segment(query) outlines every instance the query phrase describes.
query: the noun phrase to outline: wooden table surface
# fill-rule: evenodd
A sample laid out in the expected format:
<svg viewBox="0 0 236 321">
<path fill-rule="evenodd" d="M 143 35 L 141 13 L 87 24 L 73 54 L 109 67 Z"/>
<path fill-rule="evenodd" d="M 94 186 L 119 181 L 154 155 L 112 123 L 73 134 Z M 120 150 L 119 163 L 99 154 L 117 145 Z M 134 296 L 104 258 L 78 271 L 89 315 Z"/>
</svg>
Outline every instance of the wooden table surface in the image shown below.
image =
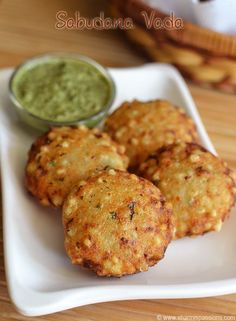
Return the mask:
<svg viewBox="0 0 236 321">
<path fill-rule="evenodd" d="M 10 0 L 0 0 L 0 67 L 6 67 L 15 65 L 33 55 L 50 51 L 67 51 L 76 52 L 87 55 L 108 66 L 133 66 L 147 62 L 146 58 L 139 55 L 127 42 L 122 32 L 118 31 L 98 31 L 94 30 L 88 31 L 68 30 L 60 31 L 55 29 L 56 15 L 57 10 L 67 10 L 69 15 L 73 17 L 74 11 L 79 10 L 83 16 L 90 17 L 98 16 L 100 11 L 108 12 L 106 0 Z M 0 241 L 1 245 L 0 254 L 0 321 L 19 320 L 79 320 L 83 321 L 96 320 L 110 321 L 121 320 L 146 320 L 157 320 L 157 314 L 178 316 L 182 315 L 203 316 L 209 317 L 231 315 L 235 321 L 236 312 L 236 294 L 211 298 L 168 300 L 146 300 L 115 302 L 98 304 L 77 308 L 47 316 L 32 318 L 27 318 L 15 311 L 8 295 L 4 269 L 4 262 L 2 232 L 1 227 Z M 203 89 L 190 85 L 190 89 L 208 132 L 220 156 L 224 158 L 232 168 L 236 168 L 236 96 L 227 95 Z"/>
</svg>

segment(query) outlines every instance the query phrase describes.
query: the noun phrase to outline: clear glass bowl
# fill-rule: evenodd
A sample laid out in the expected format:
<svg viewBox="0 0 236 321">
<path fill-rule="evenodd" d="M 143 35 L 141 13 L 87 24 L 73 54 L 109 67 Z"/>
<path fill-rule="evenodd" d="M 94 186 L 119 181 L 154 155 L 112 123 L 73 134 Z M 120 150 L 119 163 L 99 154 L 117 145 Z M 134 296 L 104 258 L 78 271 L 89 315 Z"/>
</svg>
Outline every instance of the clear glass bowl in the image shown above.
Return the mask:
<svg viewBox="0 0 236 321">
<path fill-rule="evenodd" d="M 25 123 L 36 129 L 41 131 L 45 131 L 52 127 L 65 126 L 73 126 L 84 125 L 88 127 L 93 127 L 103 120 L 107 114 L 114 100 L 116 92 L 115 84 L 108 70 L 101 65 L 95 61 L 85 56 L 75 54 L 67 53 L 51 53 L 46 55 L 37 56 L 27 60 L 16 68 L 11 77 L 9 83 L 9 92 L 10 98 L 17 113 L 20 119 Z M 14 77 L 24 68 L 30 68 L 37 64 L 49 61 L 55 57 L 64 59 L 69 58 L 78 59 L 79 61 L 83 61 L 91 65 L 97 69 L 107 80 L 110 87 L 110 97 L 106 105 L 105 105 L 97 112 L 90 116 L 86 118 L 82 118 L 76 119 L 72 121 L 53 121 L 42 118 L 35 115 L 30 112 L 20 103 L 15 94 L 13 89 L 13 85 Z"/>
</svg>

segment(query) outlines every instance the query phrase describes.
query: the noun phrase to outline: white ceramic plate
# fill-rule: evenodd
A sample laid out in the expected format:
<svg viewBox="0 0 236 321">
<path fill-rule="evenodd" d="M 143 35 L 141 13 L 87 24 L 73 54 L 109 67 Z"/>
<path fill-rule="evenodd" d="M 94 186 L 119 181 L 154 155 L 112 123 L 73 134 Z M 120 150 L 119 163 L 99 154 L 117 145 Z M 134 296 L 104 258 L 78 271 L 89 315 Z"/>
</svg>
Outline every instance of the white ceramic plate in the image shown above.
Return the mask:
<svg viewBox="0 0 236 321">
<path fill-rule="evenodd" d="M 98 278 L 91 272 L 72 265 L 66 255 L 63 246 L 63 235 L 60 212 L 43 208 L 31 197 L 26 192 L 23 184 L 24 168 L 28 150 L 35 136 L 20 124 L 11 109 L 7 93 L 8 80 L 12 70 L 1 70 L 0 78 L 1 160 L 2 186 L 3 195 L 4 241 L 5 260 L 8 284 L 11 298 L 17 309 L 23 314 L 33 316 L 46 314 L 78 306 L 99 302 L 116 300 L 160 298 L 186 298 L 218 295 L 236 292 L 236 235 L 235 230 L 236 216 L 233 212 L 230 218 L 224 225 L 221 233 L 210 233 L 204 236 L 193 239 L 187 238 L 172 242 L 166 253 L 165 259 L 147 272 L 121 278 Z M 117 86 L 117 95 L 114 107 L 119 105 L 122 101 L 136 98 L 142 100 L 161 98 L 168 99 L 177 105 L 181 105 L 196 122 L 203 145 L 214 153 L 214 149 L 206 133 L 189 92 L 182 78 L 174 68 L 167 65 L 149 64 L 138 68 L 116 69 L 110 69 Z"/>
</svg>

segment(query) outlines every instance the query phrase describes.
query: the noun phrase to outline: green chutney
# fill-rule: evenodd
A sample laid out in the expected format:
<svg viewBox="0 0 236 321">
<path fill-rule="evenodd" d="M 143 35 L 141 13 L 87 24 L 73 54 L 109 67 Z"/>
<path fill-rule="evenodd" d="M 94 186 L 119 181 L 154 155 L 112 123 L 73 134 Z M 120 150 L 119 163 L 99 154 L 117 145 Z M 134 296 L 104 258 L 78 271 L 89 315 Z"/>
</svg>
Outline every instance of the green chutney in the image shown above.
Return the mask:
<svg viewBox="0 0 236 321">
<path fill-rule="evenodd" d="M 111 98 L 111 86 L 108 80 L 101 71 L 91 64 L 85 61 L 74 58 L 66 58 L 49 58 L 48 60 L 39 62 L 19 69 L 13 80 L 12 89 L 15 96 L 23 108 L 33 115 L 46 120 L 59 122 L 74 121 L 88 118 L 103 109 L 109 102 Z"/>
</svg>

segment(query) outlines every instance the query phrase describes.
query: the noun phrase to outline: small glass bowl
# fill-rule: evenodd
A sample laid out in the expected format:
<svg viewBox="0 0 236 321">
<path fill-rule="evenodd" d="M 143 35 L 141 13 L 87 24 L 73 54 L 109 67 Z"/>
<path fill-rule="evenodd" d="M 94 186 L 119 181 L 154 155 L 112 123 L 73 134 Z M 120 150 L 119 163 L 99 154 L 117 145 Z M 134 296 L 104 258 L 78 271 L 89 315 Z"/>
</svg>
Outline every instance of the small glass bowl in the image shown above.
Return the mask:
<svg viewBox="0 0 236 321">
<path fill-rule="evenodd" d="M 69 53 L 51 53 L 46 55 L 37 56 L 27 60 L 16 68 L 11 77 L 9 83 L 9 92 L 10 98 L 20 119 L 25 123 L 36 129 L 41 131 L 45 131 L 52 127 L 67 126 L 73 126 L 84 125 L 91 128 L 95 126 L 104 119 L 113 103 L 115 97 L 116 91 L 115 84 L 110 74 L 107 69 L 95 61 L 85 56 Z M 96 68 L 107 80 L 110 87 L 110 96 L 109 100 L 105 106 L 100 110 L 89 117 L 76 119 L 72 121 L 53 121 L 42 118 L 35 115 L 28 111 L 19 101 L 14 93 L 13 86 L 14 77 L 24 68 L 30 68 L 40 63 L 49 61 L 54 58 L 60 58 L 64 59 L 69 58 L 77 59 L 85 62 Z"/>
</svg>

